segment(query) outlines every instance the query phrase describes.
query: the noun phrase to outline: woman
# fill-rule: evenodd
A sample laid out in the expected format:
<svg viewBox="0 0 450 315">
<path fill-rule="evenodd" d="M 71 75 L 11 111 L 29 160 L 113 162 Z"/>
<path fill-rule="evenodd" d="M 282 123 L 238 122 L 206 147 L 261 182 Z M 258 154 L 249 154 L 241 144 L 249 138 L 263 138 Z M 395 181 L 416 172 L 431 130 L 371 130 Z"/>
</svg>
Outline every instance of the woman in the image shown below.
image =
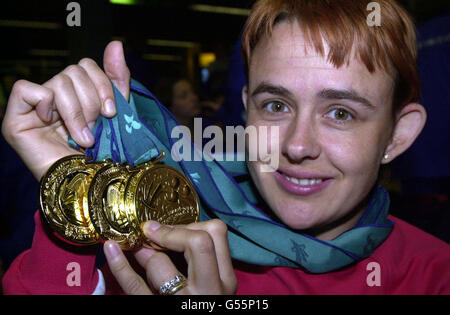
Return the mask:
<svg viewBox="0 0 450 315">
<path fill-rule="evenodd" d="M 253 259 L 273 255 L 273 262 L 260 266 L 230 260 L 230 250 L 236 258 L 240 249 L 228 242 L 226 225 L 216 219 L 181 227 L 162 226 L 155 222 L 147 222 L 143 229 L 149 239 L 170 250 L 183 253 L 188 265 L 187 281 L 174 281 L 183 285 L 171 285 L 168 281 L 180 274 L 167 254 L 145 248 L 135 253 L 136 260 L 146 271 L 146 282 L 133 268 L 115 243 L 108 240 L 104 248 L 109 267 L 97 273 L 94 267 L 94 253 L 86 250 L 81 257 L 79 249 L 66 249 L 48 239 L 38 219 L 33 248 L 19 257 L 4 277 L 5 292 L 105 293 L 98 278 L 104 276 L 107 294 L 115 292 L 111 283 L 113 277 L 126 294 L 153 294 L 166 285 L 177 294 L 230 294 L 235 292 L 247 294 L 388 293 L 450 293 L 450 253 L 448 245 L 387 214 L 388 203 L 385 193 L 376 186 L 379 167 L 393 160 L 412 144 L 423 128 L 426 118 L 425 109 L 417 103 L 419 87 L 415 63 L 416 54 L 414 28 L 407 14 L 392 0 L 379 1 L 382 16 L 380 28 L 367 24 L 367 1 L 329 1 L 259 0 L 253 9 L 243 35 L 244 54 L 249 83 L 242 92 L 249 126 L 268 126 L 269 131 L 278 130 L 280 136 L 267 144 L 273 150 L 279 148 L 279 166 L 271 172 L 261 172 L 266 160 L 249 161 L 248 166 L 252 179 L 267 207 L 261 207 L 272 219 L 270 229 L 256 228 L 243 236 L 263 245 L 246 254 Z M 90 59 L 84 59 L 77 65 L 71 66 L 42 86 L 22 81 L 17 83 L 10 99 L 2 131 L 38 179 L 58 158 L 76 152 L 66 145 L 67 130 L 81 147 L 90 147 L 94 141 L 89 128 L 100 112 L 110 117 L 114 114 L 113 95 L 108 79 L 112 80 L 124 96 L 128 98 L 130 76 L 125 64 L 120 43 L 113 42 L 105 49 L 104 74 Z M 67 274 L 66 266 L 69 261 L 78 261 L 83 270 L 80 288 L 62 285 Z M 49 253 L 58 264 L 49 264 L 43 253 Z M 233 230 L 246 223 L 243 219 L 228 227 Z M 286 232 L 286 238 L 270 231 Z M 37 270 L 45 261 L 48 265 Z"/>
<path fill-rule="evenodd" d="M 179 124 L 187 127 L 191 130 L 191 134 L 193 134 L 193 127 L 194 117 L 201 113 L 201 105 L 198 96 L 189 80 L 179 77 L 181 78 L 162 79 L 156 87 L 155 92 L 161 102 L 167 106 L 167 107 L 175 117 Z"/>
</svg>

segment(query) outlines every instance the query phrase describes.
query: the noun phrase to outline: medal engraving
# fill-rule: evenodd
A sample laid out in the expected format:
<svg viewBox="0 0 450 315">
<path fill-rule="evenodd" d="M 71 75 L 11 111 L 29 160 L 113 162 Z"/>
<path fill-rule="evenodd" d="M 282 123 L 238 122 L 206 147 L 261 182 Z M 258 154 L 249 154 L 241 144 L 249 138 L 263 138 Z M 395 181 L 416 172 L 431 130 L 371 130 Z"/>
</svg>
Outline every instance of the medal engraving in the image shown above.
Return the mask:
<svg viewBox="0 0 450 315">
<path fill-rule="evenodd" d="M 82 244 L 94 244 L 98 242 L 99 235 L 96 233 L 88 214 L 87 203 L 85 199 L 85 189 L 93 175 L 101 166 L 100 164 L 86 164 L 84 156 L 70 156 L 60 160 L 50 168 L 46 175 L 42 178 L 40 194 L 41 212 L 48 223 L 56 233 L 62 236 L 64 235 L 69 241 Z"/>
<path fill-rule="evenodd" d="M 124 188 L 128 179 L 131 174 L 127 169 L 114 165 L 100 169 L 93 178 L 88 194 L 89 208 L 89 214 L 99 234 L 106 240 L 115 240 L 122 248 L 127 249 L 138 246 L 132 235 L 136 232 L 132 227 L 127 215 L 127 209 L 124 204 L 123 197 Z M 134 244 L 128 244 L 128 238 L 132 239 Z"/>
<path fill-rule="evenodd" d="M 187 224 L 199 221 L 200 212 L 195 190 L 187 179 L 183 174 L 174 168 L 163 165 L 151 165 L 133 176 L 129 181 L 125 190 L 125 204 L 132 214 L 129 218 L 140 237 L 145 238 L 140 228 L 141 223 L 150 220 L 158 221 L 159 223 L 168 225 Z"/>
<path fill-rule="evenodd" d="M 137 187 L 135 202 L 137 210 L 138 218 L 143 222 L 150 220 L 154 220 L 166 225 L 187 224 L 198 220 L 199 212 L 198 206 L 196 201 L 197 197 L 193 188 L 184 176 L 178 170 L 168 167 L 160 166 L 157 166 L 145 172 L 141 177 Z"/>
</svg>

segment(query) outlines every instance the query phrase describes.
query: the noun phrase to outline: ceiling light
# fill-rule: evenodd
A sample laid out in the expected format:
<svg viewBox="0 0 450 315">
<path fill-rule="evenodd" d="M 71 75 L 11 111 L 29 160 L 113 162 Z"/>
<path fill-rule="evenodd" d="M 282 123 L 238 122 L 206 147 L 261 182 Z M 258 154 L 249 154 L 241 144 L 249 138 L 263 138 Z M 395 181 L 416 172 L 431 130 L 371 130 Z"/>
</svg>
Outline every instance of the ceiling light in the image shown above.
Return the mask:
<svg viewBox="0 0 450 315">
<path fill-rule="evenodd" d="M 110 0 L 108 1 L 112 4 L 127 5 L 134 5 L 138 4 L 139 0 Z"/>
<path fill-rule="evenodd" d="M 212 63 L 216 61 L 216 56 L 214 53 L 210 52 L 199 53 L 199 63 L 200 67 L 205 68 L 206 68 Z"/>
<path fill-rule="evenodd" d="M 238 8 L 231 7 L 217 6 L 201 4 L 195 4 L 190 6 L 190 9 L 196 11 L 212 13 L 223 14 L 234 15 L 245 16 L 249 16 L 251 11 L 250 9 Z"/>
<path fill-rule="evenodd" d="M 34 21 L 14 20 L 0 20 L 0 27 L 6 27 L 27 28 L 48 29 L 57 29 L 61 28 L 61 24 L 57 23 L 49 22 Z"/>
<path fill-rule="evenodd" d="M 198 44 L 194 42 L 184 41 L 167 40 L 155 39 L 148 39 L 147 42 L 148 45 L 153 46 L 171 47 L 188 48 L 193 48 L 197 46 Z"/>
<path fill-rule="evenodd" d="M 145 54 L 144 53 L 143 58 L 147 60 L 158 61 L 164 61 L 177 62 L 181 62 L 182 60 L 183 59 L 179 56 L 172 55 L 158 54 Z"/>
</svg>

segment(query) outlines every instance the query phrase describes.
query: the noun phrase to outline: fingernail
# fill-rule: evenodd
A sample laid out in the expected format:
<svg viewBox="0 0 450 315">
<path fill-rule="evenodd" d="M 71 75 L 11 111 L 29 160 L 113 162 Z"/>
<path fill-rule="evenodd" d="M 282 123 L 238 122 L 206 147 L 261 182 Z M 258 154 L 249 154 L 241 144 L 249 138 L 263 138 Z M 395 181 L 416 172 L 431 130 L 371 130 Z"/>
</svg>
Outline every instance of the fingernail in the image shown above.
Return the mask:
<svg viewBox="0 0 450 315">
<path fill-rule="evenodd" d="M 115 113 L 115 105 L 113 101 L 114 100 L 108 99 L 104 102 L 104 109 L 106 114 L 110 116 L 114 115 Z"/>
<path fill-rule="evenodd" d="M 155 221 L 148 221 L 143 225 L 143 229 L 144 233 L 148 232 L 150 233 L 157 230 L 162 225 Z"/>
<path fill-rule="evenodd" d="M 105 245 L 106 250 L 105 254 L 111 258 L 113 258 L 117 257 L 120 253 L 121 250 L 120 249 L 118 245 L 114 242 L 107 242 Z"/>
<path fill-rule="evenodd" d="M 87 127 L 86 126 L 83 130 L 82 135 L 83 133 L 83 138 L 86 143 L 92 143 L 94 140 L 93 136 L 89 128 Z"/>
<path fill-rule="evenodd" d="M 97 122 L 93 121 L 89 123 L 88 126 L 88 127 L 91 132 L 94 128 L 96 123 Z"/>
</svg>

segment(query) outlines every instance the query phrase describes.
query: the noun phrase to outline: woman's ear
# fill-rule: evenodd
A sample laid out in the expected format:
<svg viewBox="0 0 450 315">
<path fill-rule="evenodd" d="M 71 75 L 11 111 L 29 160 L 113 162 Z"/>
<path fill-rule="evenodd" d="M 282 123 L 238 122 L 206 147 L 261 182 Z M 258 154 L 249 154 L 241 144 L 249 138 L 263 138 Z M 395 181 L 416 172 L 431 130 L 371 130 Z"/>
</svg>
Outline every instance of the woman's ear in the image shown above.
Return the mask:
<svg viewBox="0 0 450 315">
<path fill-rule="evenodd" d="M 242 99 L 246 112 L 247 110 L 247 105 L 248 89 L 248 85 L 245 85 L 242 90 Z"/>
<path fill-rule="evenodd" d="M 411 146 L 423 129 L 427 118 L 426 110 L 423 106 L 417 103 L 410 103 L 404 107 L 396 116 L 396 121 L 390 142 L 384 153 L 382 163 L 385 164 L 390 162 L 405 151 Z"/>
</svg>

